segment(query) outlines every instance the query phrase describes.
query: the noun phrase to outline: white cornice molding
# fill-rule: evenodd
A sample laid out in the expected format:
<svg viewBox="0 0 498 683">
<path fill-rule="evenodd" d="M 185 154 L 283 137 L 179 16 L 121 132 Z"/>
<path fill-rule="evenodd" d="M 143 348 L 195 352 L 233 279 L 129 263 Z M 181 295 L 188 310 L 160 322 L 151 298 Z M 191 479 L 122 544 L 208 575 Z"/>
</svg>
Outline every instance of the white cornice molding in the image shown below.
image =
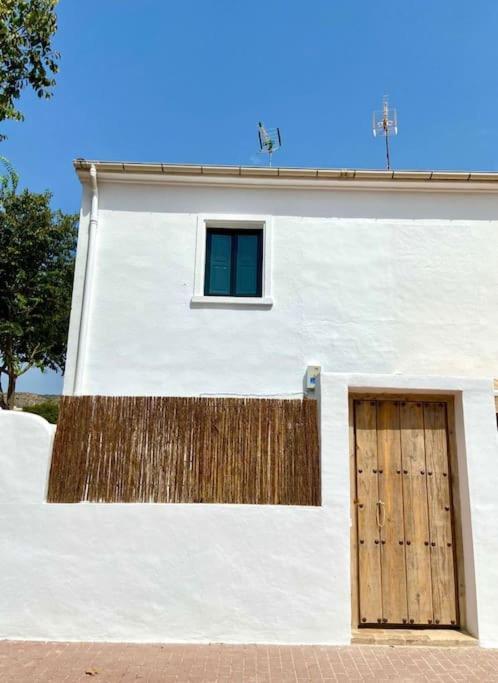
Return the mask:
<svg viewBox="0 0 498 683">
<path fill-rule="evenodd" d="M 498 173 L 441 172 L 377 171 L 318 169 L 291 169 L 256 167 L 187 166 L 159 164 L 140 164 L 101 162 L 93 162 L 99 174 L 99 182 L 179 186 L 201 186 L 267 188 L 346 191 L 361 191 L 447 193 L 498 193 Z M 89 169 L 91 162 L 78 160 L 73 164 L 82 184 L 89 182 Z"/>
</svg>

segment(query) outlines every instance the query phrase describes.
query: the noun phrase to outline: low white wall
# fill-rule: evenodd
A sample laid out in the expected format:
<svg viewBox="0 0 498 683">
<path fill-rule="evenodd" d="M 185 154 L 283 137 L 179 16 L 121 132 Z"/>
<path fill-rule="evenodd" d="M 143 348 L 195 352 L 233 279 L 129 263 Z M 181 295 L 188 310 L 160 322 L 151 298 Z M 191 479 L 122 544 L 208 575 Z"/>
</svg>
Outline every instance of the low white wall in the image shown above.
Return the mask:
<svg viewBox="0 0 498 683">
<path fill-rule="evenodd" d="M 0 504 L 30 503 L 43 501 L 46 495 L 46 488 L 50 463 L 50 454 L 56 427 L 35 414 L 11 411 L 4 411 L 0 410 Z"/>
<path fill-rule="evenodd" d="M 41 420 L 26 414 L 15 415 L 0 412 L 0 432 L 7 436 L 1 464 L 16 460 L 23 448 L 26 471 L 17 471 L 15 479 L 30 476 L 28 463 L 38 459 L 37 486 L 32 488 L 30 495 L 0 503 L 0 530 L 3 548 L 0 578 L 0 638 L 72 640 L 192 642 L 347 643 L 350 636 L 349 591 L 349 543 L 346 501 L 318 508 L 236 505 L 125 505 L 95 504 L 53 505 L 44 503 L 45 476 L 51 443 L 49 429 L 40 429 Z M 347 492 L 347 462 L 338 464 L 324 458 L 324 476 L 330 481 L 344 481 Z M 19 442 L 18 433 L 32 436 Z"/>
<path fill-rule="evenodd" d="M 41 505 L 1 506 L 1 530 L 8 540 L 0 581 L 2 599 L 0 637 L 30 639 L 174 642 L 236 642 L 343 643 L 349 641 L 335 588 L 342 583 L 342 560 L 335 553 L 342 543 L 329 515 L 324 510 L 191 505 Z"/>
<path fill-rule="evenodd" d="M 110 641 L 312 643 L 345 644 L 351 636 L 349 437 L 348 426 L 348 389 L 453 392 L 457 401 L 458 452 L 463 511 L 468 628 L 487 646 L 498 646 L 498 496 L 498 449 L 491 382 L 481 380 L 333 374 L 321 376 L 321 435 L 323 507 L 313 508 L 276 506 L 103 504 L 51 505 L 44 502 L 52 429 L 35 415 L 0 412 L 1 453 L 0 468 L 11 475 L 4 477 L 0 507 L 0 538 L 3 551 L 0 578 L 0 638 Z"/>
</svg>

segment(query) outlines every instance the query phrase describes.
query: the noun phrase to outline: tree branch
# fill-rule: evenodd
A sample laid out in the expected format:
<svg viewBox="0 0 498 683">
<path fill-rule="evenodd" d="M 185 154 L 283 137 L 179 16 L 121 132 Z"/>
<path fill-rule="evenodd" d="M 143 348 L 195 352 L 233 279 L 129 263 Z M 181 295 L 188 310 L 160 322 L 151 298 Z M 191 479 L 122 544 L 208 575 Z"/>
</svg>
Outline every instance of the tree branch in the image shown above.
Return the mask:
<svg viewBox="0 0 498 683">
<path fill-rule="evenodd" d="M 35 358 L 36 354 L 40 351 L 41 345 L 37 344 L 34 349 L 30 355 L 30 357 L 25 366 L 20 369 L 16 374 L 17 378 L 18 377 L 24 374 L 35 365 Z"/>
</svg>

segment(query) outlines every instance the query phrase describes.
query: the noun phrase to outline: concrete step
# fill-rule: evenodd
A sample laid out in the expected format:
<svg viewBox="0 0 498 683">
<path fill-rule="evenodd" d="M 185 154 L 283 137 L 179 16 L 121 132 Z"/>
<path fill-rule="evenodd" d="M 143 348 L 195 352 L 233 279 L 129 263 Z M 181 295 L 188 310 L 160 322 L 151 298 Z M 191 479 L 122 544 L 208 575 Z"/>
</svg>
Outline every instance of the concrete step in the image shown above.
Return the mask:
<svg viewBox="0 0 498 683">
<path fill-rule="evenodd" d="M 367 628 L 363 629 L 353 629 L 351 643 L 360 645 L 384 645 L 397 646 L 404 645 L 415 646 L 438 647 L 444 646 L 451 647 L 460 647 L 477 646 L 479 643 L 477 639 L 461 631 L 449 629 L 384 629 Z"/>
</svg>

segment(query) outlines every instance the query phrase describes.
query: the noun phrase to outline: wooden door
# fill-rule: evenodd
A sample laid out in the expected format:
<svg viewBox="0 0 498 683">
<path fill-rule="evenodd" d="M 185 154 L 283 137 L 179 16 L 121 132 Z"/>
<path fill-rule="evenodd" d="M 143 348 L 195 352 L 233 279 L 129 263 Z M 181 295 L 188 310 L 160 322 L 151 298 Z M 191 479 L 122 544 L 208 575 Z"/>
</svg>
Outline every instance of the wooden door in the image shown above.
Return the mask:
<svg viewBox="0 0 498 683">
<path fill-rule="evenodd" d="M 446 402 L 407 400 L 382 400 L 359 399 L 353 401 L 354 421 L 358 562 L 359 609 L 360 625 L 433 626 L 458 626 L 458 612 L 456 592 L 456 564 L 455 560 L 448 443 L 448 406 Z"/>
</svg>

